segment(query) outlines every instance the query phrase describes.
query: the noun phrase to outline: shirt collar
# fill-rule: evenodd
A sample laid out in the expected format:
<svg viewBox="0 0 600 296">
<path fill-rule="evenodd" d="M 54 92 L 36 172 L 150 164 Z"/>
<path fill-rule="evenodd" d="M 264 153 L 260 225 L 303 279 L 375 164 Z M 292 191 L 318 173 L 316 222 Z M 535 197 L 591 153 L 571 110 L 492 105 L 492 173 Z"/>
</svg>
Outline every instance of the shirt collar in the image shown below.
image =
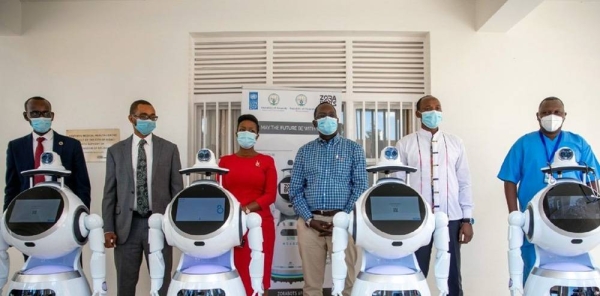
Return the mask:
<svg viewBox="0 0 600 296">
<path fill-rule="evenodd" d="M 333 145 L 335 145 L 340 142 L 341 136 L 339 136 L 339 133 L 332 138 L 328 141 L 325 140 L 320 137 L 319 137 L 316 139 L 317 143 L 322 144 L 322 145 L 325 144 L 325 145 L 330 143 Z"/>
<path fill-rule="evenodd" d="M 142 139 L 143 138 L 141 138 L 135 134 L 133 134 L 133 147 L 137 147 Z M 151 132 L 149 135 L 144 138 L 149 146 L 152 146 L 153 135 Z"/>
<path fill-rule="evenodd" d="M 44 140 L 52 141 L 54 136 L 54 133 L 52 129 L 50 129 L 46 134 L 42 135 L 41 136 L 34 132 L 32 132 L 33 138 L 33 142 L 36 142 L 38 138 L 43 137 L 46 139 Z"/>
<path fill-rule="evenodd" d="M 439 127 L 438 130 L 433 136 L 431 132 L 426 130 L 421 127 L 418 128 L 417 132 L 420 136 L 424 136 L 428 138 L 436 138 L 440 136 L 443 132 Z"/>
</svg>

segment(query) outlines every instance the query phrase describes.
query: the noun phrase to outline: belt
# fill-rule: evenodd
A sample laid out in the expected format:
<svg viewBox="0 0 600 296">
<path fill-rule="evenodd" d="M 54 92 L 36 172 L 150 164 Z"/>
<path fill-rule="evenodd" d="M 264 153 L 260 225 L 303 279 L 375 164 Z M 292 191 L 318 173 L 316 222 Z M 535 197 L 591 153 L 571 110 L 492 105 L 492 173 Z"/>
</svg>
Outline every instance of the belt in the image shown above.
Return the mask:
<svg viewBox="0 0 600 296">
<path fill-rule="evenodd" d="M 332 217 L 333 216 L 339 212 L 343 211 L 341 210 L 318 210 L 314 211 L 311 211 L 312 214 L 324 216 L 328 217 Z"/>
<path fill-rule="evenodd" d="M 152 211 L 148 211 L 145 215 L 143 215 L 138 212 L 134 210 L 132 216 L 138 218 L 148 218 L 153 214 Z"/>
</svg>

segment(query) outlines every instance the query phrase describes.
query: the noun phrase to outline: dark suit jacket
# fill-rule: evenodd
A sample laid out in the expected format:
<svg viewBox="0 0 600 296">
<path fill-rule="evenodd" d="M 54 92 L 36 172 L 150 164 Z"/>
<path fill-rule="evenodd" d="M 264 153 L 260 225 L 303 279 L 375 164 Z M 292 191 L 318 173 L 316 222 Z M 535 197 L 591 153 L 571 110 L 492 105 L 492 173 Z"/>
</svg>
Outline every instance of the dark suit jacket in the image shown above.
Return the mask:
<svg viewBox="0 0 600 296">
<path fill-rule="evenodd" d="M 57 153 L 61 158 L 62 164 L 66 169 L 71 171 L 71 175 L 65 178 L 65 185 L 71 189 L 82 201 L 89 209 L 91 200 L 90 196 L 91 186 L 81 143 L 76 139 L 61 135 L 54 131 L 53 146 L 53 151 Z M 34 169 L 33 135 L 30 134 L 9 142 L 7 151 L 6 172 L 6 184 L 3 210 L 6 210 L 10 202 L 21 192 L 29 188 L 29 177 L 22 177 L 21 172 L 27 170 Z"/>
<path fill-rule="evenodd" d="M 133 135 L 125 140 L 119 142 L 109 148 L 107 153 L 105 186 L 102 207 L 102 212 L 105 232 L 114 232 L 117 236 L 117 244 L 123 244 L 127 239 L 130 233 L 135 197 L 135 186 L 132 156 Z M 181 167 L 180 156 L 176 145 L 153 134 L 152 139 L 153 143 L 152 186 L 152 212 L 164 214 L 167 206 L 173 197 L 183 189 L 183 179 L 179 171 Z"/>
</svg>

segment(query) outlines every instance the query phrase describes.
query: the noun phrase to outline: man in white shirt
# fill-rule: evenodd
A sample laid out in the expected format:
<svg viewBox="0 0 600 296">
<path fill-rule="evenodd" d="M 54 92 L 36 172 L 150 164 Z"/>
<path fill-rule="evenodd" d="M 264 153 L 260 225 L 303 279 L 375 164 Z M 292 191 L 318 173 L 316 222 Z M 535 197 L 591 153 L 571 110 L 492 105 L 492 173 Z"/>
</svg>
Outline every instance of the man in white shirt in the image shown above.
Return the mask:
<svg viewBox="0 0 600 296">
<path fill-rule="evenodd" d="M 434 211 L 443 211 L 448 215 L 449 221 L 450 242 L 449 247 L 451 258 L 448 283 L 450 296 L 463 296 L 460 268 L 460 245 L 469 243 L 473 237 L 472 218 L 473 202 L 471 188 L 471 179 L 464 145 L 461 139 L 456 136 L 440 130 L 439 125 L 442 119 L 442 108 L 438 98 L 428 95 L 421 98 L 417 103 L 416 117 L 421 119 L 421 126 L 419 130 L 402 138 L 396 146 L 404 164 L 417 168 L 417 172 L 410 175 L 410 186 L 421 194 Z M 432 243 L 419 249 L 415 254 L 420 267 L 426 277 L 428 273 L 430 262 Z M 405 178 L 403 173 L 398 173 L 398 177 Z"/>
</svg>

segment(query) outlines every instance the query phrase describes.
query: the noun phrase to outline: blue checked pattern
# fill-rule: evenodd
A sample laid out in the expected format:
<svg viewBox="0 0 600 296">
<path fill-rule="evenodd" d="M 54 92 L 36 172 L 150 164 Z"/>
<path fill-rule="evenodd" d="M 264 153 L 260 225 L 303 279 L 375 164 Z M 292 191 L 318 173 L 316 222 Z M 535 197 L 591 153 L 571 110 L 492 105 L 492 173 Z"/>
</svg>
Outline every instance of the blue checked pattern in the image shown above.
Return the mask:
<svg viewBox="0 0 600 296">
<path fill-rule="evenodd" d="M 365 155 L 361 145 L 337 135 L 328 142 L 319 138 L 304 145 L 298 150 L 293 167 L 289 192 L 294 209 L 303 219 L 307 220 L 313 216 L 311 211 L 320 210 L 343 210 L 348 213 L 353 210 L 354 204 L 358 198 L 368 187 Z"/>
</svg>

